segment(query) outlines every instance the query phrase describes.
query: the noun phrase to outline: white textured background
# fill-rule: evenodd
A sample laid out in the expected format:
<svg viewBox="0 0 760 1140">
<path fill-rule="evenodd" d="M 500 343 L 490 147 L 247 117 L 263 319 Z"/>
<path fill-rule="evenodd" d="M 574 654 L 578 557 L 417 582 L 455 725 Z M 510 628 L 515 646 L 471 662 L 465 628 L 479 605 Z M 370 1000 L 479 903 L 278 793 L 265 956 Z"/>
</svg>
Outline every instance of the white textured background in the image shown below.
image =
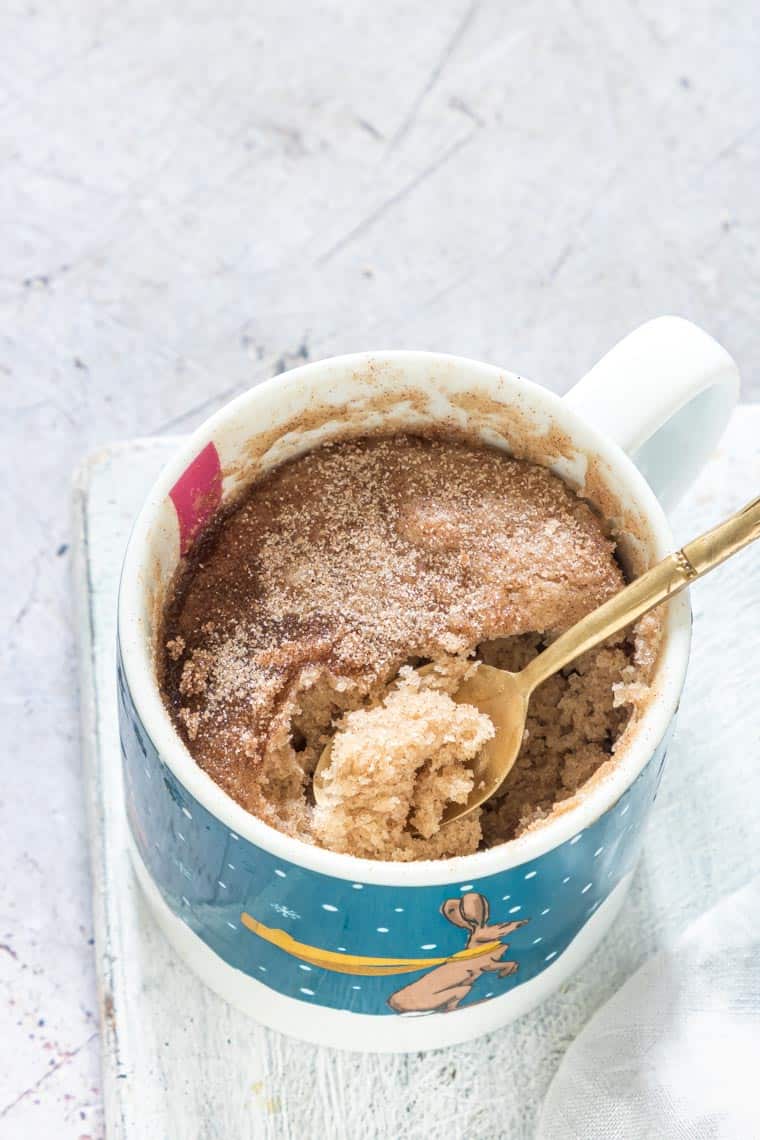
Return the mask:
<svg viewBox="0 0 760 1140">
<path fill-rule="evenodd" d="M 77 715 L 74 638 L 68 592 L 68 481 L 79 457 L 107 439 L 190 428 L 236 390 L 301 360 L 364 347 L 428 347 L 489 359 L 563 390 L 618 338 L 647 317 L 673 311 L 692 318 L 723 341 L 741 365 L 747 399 L 760 396 L 760 345 L 754 328 L 760 306 L 760 20 L 754 0 L 531 0 L 341 0 L 141 0 L 76 1 L 4 0 L 0 6 L 0 458 L 5 479 L 1 502 L 0 813 L 0 1137 L 100 1137 L 98 1055 Z"/>
</svg>

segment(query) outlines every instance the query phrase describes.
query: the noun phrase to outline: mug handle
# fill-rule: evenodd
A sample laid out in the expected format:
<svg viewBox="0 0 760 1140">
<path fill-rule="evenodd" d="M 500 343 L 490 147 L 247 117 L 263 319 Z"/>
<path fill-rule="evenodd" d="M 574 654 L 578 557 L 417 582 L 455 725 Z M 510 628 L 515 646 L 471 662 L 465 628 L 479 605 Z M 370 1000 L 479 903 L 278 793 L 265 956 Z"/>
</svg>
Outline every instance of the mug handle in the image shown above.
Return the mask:
<svg viewBox="0 0 760 1140">
<path fill-rule="evenodd" d="M 664 316 L 645 323 L 613 347 L 565 396 L 570 407 L 629 454 L 646 478 L 667 511 L 674 506 L 694 480 L 723 433 L 739 395 L 739 374 L 735 362 L 721 345 L 691 322 L 675 316 Z"/>
</svg>

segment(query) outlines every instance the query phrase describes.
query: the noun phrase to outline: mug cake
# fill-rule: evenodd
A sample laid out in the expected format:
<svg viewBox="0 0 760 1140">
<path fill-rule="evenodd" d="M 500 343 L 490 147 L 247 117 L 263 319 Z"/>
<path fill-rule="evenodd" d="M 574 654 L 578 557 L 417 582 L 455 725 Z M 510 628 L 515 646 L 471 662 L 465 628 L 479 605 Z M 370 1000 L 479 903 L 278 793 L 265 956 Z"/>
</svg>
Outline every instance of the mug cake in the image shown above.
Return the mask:
<svg viewBox="0 0 760 1140">
<path fill-rule="evenodd" d="M 450 697 L 480 661 L 518 671 L 560 633 L 622 588 L 626 580 L 611 537 L 595 509 L 549 469 L 463 438 L 399 433 L 332 442 L 272 469 L 217 515 L 180 565 L 166 603 L 158 663 L 162 694 L 173 721 L 196 762 L 245 809 L 289 836 L 339 852 L 383 860 L 433 859 L 465 854 L 506 841 L 542 823 L 592 777 L 615 762 L 648 699 L 659 642 L 659 618 L 651 614 L 540 685 L 531 701 L 523 744 L 517 762 L 497 794 L 478 811 L 441 826 L 447 803 L 467 801 L 472 782 L 471 761 L 494 732 L 488 716 Z M 311 775 L 328 740 L 335 740 L 321 807 L 314 803 Z"/>
</svg>

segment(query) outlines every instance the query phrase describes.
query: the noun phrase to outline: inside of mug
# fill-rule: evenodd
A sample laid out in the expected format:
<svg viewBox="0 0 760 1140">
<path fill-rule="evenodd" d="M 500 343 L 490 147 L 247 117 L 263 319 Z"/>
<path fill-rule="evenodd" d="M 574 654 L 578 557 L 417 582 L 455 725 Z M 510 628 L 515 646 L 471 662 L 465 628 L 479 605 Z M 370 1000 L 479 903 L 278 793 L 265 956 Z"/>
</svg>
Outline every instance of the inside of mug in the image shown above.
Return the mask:
<svg viewBox="0 0 760 1140">
<path fill-rule="evenodd" d="M 196 433 L 159 480 L 144 516 L 141 581 L 142 626 L 146 659 L 155 662 L 164 604 L 176 570 L 218 510 L 231 507 L 252 483 L 274 468 L 326 443 L 376 433 L 387 435 L 402 432 L 466 437 L 551 469 L 594 506 L 614 539 L 626 575 L 635 577 L 660 556 L 645 515 L 634 498 L 622 469 L 594 448 L 592 434 L 572 422 L 559 399 L 536 386 L 487 366 L 465 367 L 466 362 L 411 353 L 377 358 L 341 358 L 295 371 L 253 390 L 223 409 Z M 563 812 L 573 803 L 564 801 Z"/>
</svg>

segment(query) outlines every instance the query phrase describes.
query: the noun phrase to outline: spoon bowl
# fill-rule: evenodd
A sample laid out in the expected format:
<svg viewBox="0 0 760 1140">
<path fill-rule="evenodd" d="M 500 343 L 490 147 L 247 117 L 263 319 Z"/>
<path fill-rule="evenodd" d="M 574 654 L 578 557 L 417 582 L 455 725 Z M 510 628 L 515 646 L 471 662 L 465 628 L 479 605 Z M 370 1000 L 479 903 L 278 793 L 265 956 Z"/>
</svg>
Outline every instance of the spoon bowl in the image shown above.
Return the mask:
<svg viewBox="0 0 760 1140">
<path fill-rule="evenodd" d="M 523 741 L 530 692 L 525 690 L 521 675 L 482 664 L 463 683 L 451 698 L 457 703 L 472 705 L 489 717 L 495 728 L 494 736 L 483 746 L 471 764 L 475 782 L 466 803 L 449 802 L 441 821 L 447 823 L 479 807 L 496 793 L 515 763 Z"/>
<path fill-rule="evenodd" d="M 465 803 L 450 802 L 443 814 L 442 823 L 446 823 L 480 806 L 496 792 L 513 766 L 522 744 L 529 694 L 524 688 L 521 675 L 481 664 L 461 685 L 451 697 L 456 703 L 472 705 L 489 717 L 495 728 L 494 736 L 485 744 L 470 764 L 475 779 L 470 795 Z M 315 801 L 319 806 L 325 802 L 324 791 L 326 775 L 332 759 L 333 737 L 323 749 L 313 776 L 313 790 Z M 424 665 L 417 671 L 422 677 L 434 671 L 435 665 Z"/>
</svg>

